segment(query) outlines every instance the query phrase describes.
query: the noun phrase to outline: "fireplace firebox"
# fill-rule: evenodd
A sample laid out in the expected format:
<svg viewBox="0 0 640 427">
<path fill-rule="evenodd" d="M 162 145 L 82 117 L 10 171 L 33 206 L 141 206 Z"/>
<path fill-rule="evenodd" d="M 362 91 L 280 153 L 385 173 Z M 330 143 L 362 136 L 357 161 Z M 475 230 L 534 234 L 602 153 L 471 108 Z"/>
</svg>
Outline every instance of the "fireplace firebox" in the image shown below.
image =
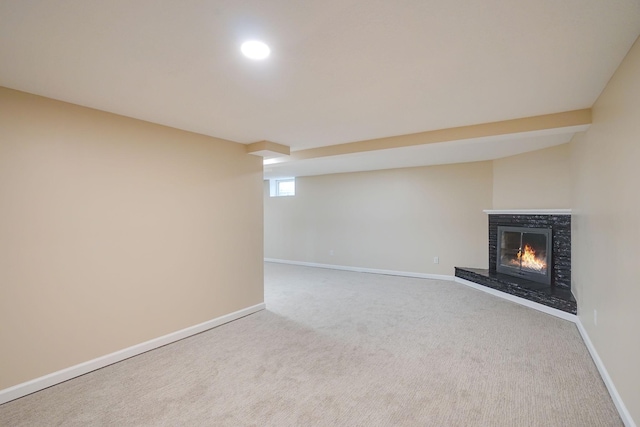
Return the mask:
<svg viewBox="0 0 640 427">
<path fill-rule="evenodd" d="M 511 227 L 505 226 L 498 226 L 496 268 L 498 272 L 549 285 L 551 284 L 552 248 L 552 233 L 550 228 Z"/>
</svg>

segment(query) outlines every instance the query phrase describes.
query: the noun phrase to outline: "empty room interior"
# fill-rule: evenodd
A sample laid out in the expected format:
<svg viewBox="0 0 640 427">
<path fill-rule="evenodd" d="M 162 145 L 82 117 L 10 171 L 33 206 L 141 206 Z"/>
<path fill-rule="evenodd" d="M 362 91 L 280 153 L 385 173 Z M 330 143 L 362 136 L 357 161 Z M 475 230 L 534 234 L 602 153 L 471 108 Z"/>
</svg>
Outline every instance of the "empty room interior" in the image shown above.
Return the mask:
<svg viewBox="0 0 640 427">
<path fill-rule="evenodd" d="M 640 240 L 640 4 L 637 0 L 501 1 L 220 1 L 0 1 L 0 425 L 424 425 L 637 426 L 640 422 L 640 284 L 635 266 Z"/>
</svg>

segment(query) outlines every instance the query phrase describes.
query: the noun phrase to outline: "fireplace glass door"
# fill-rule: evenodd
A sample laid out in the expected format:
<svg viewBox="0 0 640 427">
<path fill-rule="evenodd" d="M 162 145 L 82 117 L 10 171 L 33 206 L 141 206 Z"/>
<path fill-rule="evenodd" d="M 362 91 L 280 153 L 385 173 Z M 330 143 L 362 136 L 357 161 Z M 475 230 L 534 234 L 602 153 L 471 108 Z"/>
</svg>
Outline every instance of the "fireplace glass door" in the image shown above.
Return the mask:
<svg viewBox="0 0 640 427">
<path fill-rule="evenodd" d="M 504 227 L 498 226 L 498 233 L 497 271 L 542 283 L 550 284 L 551 230 L 519 227 Z"/>
</svg>

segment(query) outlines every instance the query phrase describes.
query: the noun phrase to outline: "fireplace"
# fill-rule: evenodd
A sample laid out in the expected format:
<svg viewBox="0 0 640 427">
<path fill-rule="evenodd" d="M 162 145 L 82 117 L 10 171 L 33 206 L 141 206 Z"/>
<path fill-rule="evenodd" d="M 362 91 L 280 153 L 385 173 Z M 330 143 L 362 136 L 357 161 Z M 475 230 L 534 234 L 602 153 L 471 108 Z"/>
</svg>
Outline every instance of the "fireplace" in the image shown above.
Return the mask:
<svg viewBox="0 0 640 427">
<path fill-rule="evenodd" d="M 548 285 L 551 285 L 551 275 L 552 233 L 550 228 L 540 228 L 497 226 L 497 235 L 496 269 L 498 272 Z"/>
<path fill-rule="evenodd" d="M 497 211 L 485 211 L 488 215 L 488 268 L 464 267 L 455 267 L 455 277 L 471 284 L 486 287 L 573 314 L 577 313 L 577 304 L 571 292 L 571 216 L 569 210 L 523 210 Z"/>
</svg>

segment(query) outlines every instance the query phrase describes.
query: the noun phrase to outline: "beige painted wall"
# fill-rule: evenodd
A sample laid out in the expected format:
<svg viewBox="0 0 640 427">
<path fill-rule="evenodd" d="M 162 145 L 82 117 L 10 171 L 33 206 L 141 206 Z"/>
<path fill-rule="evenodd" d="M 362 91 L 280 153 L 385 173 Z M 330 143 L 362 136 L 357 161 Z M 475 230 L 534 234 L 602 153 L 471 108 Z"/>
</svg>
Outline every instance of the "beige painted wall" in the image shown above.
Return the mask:
<svg viewBox="0 0 640 427">
<path fill-rule="evenodd" d="M 637 41 L 593 107 L 593 124 L 585 134 L 576 136 L 571 143 L 574 189 L 573 193 L 572 242 L 573 253 L 572 286 L 578 300 L 579 316 L 614 382 L 618 391 L 636 423 L 640 423 L 640 283 L 636 261 L 640 239 L 640 198 L 639 194 L 640 176 L 640 41 Z M 594 322 L 594 310 L 597 310 L 597 326 Z"/>
<path fill-rule="evenodd" d="M 493 162 L 493 209 L 565 209 L 570 207 L 571 199 L 570 148 L 568 143 L 557 146 L 495 160 Z M 522 184 L 528 182 L 527 187 Z"/>
<path fill-rule="evenodd" d="M 454 275 L 453 266 L 487 267 L 487 215 L 481 211 L 492 208 L 492 179 L 491 162 L 474 163 L 304 177 L 296 178 L 296 196 L 271 198 L 265 181 L 265 257 L 319 263 L 401 271 Z M 440 264 L 432 263 L 435 256 L 440 258 Z"/>
<path fill-rule="evenodd" d="M 0 88 L 0 349 L 0 390 L 16 384 L 263 302 L 262 159 L 245 153 L 245 146 L 2 88 Z"/>
</svg>

